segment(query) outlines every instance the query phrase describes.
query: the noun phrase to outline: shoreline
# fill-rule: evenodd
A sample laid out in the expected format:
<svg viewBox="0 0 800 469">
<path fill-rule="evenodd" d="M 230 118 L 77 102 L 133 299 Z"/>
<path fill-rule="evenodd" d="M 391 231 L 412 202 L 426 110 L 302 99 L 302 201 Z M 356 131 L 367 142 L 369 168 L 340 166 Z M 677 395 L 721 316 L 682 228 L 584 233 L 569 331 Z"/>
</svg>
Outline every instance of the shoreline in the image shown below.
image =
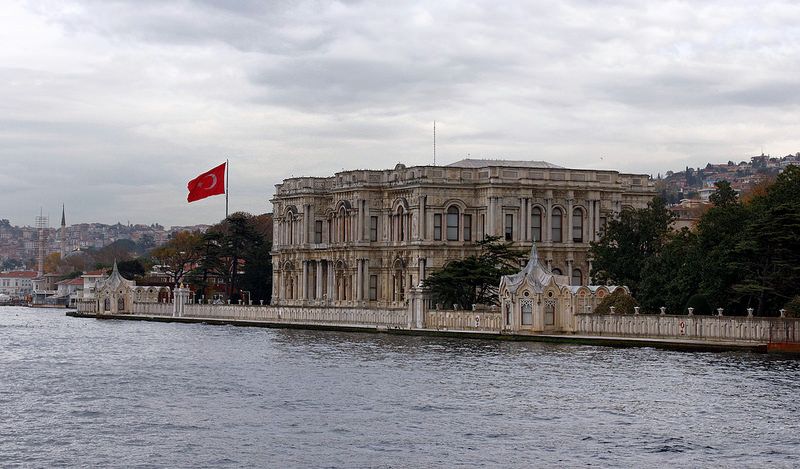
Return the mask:
<svg viewBox="0 0 800 469">
<path fill-rule="evenodd" d="M 251 327 L 367 333 L 381 333 L 412 336 L 445 337 L 478 340 L 504 340 L 602 346 L 619 348 L 646 347 L 668 350 L 692 352 L 726 352 L 735 351 L 757 353 L 800 353 L 797 344 L 773 344 L 754 342 L 744 343 L 638 337 L 581 335 L 563 334 L 515 334 L 503 332 L 430 329 L 410 329 L 371 325 L 302 323 L 297 322 L 184 317 L 126 314 L 90 314 L 71 310 L 64 313 L 70 317 L 104 320 L 118 320 L 219 325 L 230 325 L 240 327 Z"/>
</svg>

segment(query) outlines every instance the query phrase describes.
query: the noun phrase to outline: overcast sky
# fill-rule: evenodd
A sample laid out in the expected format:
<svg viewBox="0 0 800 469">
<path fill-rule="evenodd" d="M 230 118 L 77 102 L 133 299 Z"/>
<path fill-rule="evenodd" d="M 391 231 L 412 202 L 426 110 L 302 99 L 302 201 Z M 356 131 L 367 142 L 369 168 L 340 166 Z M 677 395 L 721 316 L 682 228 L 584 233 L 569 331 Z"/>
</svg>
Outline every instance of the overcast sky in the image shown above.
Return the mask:
<svg viewBox="0 0 800 469">
<path fill-rule="evenodd" d="M 224 217 L 224 196 L 186 204 L 187 181 L 230 158 L 231 211 L 268 212 L 275 183 L 290 176 L 326 176 L 343 169 L 379 169 L 432 163 L 432 121 L 437 121 L 437 162 L 444 165 L 466 157 L 543 160 L 567 167 L 604 168 L 652 174 L 713 162 L 740 161 L 763 152 L 779 156 L 800 151 L 800 10 L 795 2 L 559 1 L 426 2 L 157 0 L 4 1 L 0 24 L 0 216 L 20 225 L 31 225 L 40 208 L 58 225 L 62 201 L 66 204 L 68 224 L 90 221 L 177 224 L 213 223 Z"/>
</svg>

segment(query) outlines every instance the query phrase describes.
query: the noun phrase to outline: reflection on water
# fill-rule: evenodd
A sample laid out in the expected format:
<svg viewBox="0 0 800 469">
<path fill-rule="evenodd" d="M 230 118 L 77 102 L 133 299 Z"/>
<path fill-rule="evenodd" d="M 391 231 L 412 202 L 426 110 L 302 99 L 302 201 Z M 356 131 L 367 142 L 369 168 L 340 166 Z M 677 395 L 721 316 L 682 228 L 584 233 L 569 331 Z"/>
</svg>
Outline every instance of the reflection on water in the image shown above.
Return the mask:
<svg viewBox="0 0 800 469">
<path fill-rule="evenodd" d="M 361 467 L 503 466 L 508 467 L 595 465 L 639 466 L 664 463 L 681 466 L 794 466 L 799 440 L 796 421 L 799 365 L 786 357 L 736 353 L 693 353 L 533 343 L 463 340 L 405 336 L 75 319 L 63 317 L 63 311 L 0 307 L 0 462 L 33 467 L 58 465 L 179 467 L 300 466 Z"/>
</svg>

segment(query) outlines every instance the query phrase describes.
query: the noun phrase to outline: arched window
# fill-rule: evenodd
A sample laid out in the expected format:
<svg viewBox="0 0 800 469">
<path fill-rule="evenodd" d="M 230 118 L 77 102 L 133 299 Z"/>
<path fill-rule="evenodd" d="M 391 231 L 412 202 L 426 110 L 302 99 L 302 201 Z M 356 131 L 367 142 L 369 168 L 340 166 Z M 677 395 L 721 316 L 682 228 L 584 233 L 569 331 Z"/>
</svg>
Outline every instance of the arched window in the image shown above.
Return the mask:
<svg viewBox="0 0 800 469">
<path fill-rule="evenodd" d="M 522 323 L 524 325 L 529 325 L 533 324 L 532 307 L 532 300 L 525 299 L 521 301 Z"/>
<path fill-rule="evenodd" d="M 447 241 L 458 241 L 459 237 L 459 210 L 457 206 L 450 206 L 447 211 L 446 224 L 447 222 Z"/>
<path fill-rule="evenodd" d="M 538 207 L 534 207 L 532 211 L 531 218 L 531 237 L 534 242 L 541 242 L 542 238 L 542 210 Z"/>
<path fill-rule="evenodd" d="M 573 242 L 583 242 L 583 211 L 579 208 L 574 208 L 572 216 L 572 236 Z"/>
<path fill-rule="evenodd" d="M 552 210 L 552 242 L 559 243 L 563 242 L 562 231 L 562 210 L 557 207 Z"/>
<path fill-rule="evenodd" d="M 560 269 L 556 268 L 553 268 L 551 272 L 552 272 L 553 275 L 563 275 Z"/>
<path fill-rule="evenodd" d="M 572 274 L 572 280 L 571 285 L 576 286 L 582 285 L 582 274 L 580 270 L 578 269 L 573 269 Z"/>
<path fill-rule="evenodd" d="M 117 302 L 117 310 L 121 312 L 125 310 L 124 300 L 123 298 L 119 298 Z"/>
<path fill-rule="evenodd" d="M 548 301 L 544 308 L 544 322 L 546 326 L 551 326 L 555 324 L 555 306 L 554 302 Z"/>
</svg>

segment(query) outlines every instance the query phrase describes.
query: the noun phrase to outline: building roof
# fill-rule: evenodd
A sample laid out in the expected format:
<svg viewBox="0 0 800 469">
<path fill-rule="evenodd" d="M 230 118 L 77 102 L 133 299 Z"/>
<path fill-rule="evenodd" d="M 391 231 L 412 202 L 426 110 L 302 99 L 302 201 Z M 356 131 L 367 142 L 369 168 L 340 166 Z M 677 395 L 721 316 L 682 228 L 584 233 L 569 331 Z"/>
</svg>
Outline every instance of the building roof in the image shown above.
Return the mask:
<svg viewBox="0 0 800 469">
<path fill-rule="evenodd" d="M 34 271 L 11 271 L 9 272 L 1 272 L 0 277 L 7 278 L 28 278 L 32 279 L 37 277 L 38 273 Z"/>
<path fill-rule="evenodd" d="M 135 282 L 130 280 L 125 279 L 119 272 L 116 261 L 115 260 L 111 274 L 107 278 L 98 280 L 96 287 L 98 291 L 103 288 L 108 287 L 114 290 L 120 287 L 131 287 L 135 286 Z"/>
<path fill-rule="evenodd" d="M 447 165 L 448 167 L 469 168 L 475 169 L 489 167 L 516 167 L 527 168 L 548 169 L 564 169 L 563 167 L 544 161 L 522 160 L 480 159 L 471 159 L 467 158 Z"/>
<path fill-rule="evenodd" d="M 99 269 L 101 270 L 96 270 L 87 272 L 82 275 L 83 276 L 103 276 L 107 275 L 107 269 Z"/>
<path fill-rule="evenodd" d="M 569 286 L 569 277 L 562 275 L 556 275 L 541 263 L 538 254 L 536 243 L 532 243 L 530 258 L 526 266 L 519 272 L 515 274 L 502 276 L 500 284 L 501 292 L 505 286 L 514 295 L 520 287 L 527 282 L 533 289 L 537 293 L 541 293 L 545 287 L 553 283 L 560 287 Z"/>
<path fill-rule="evenodd" d="M 57 282 L 58 285 L 83 285 L 84 283 L 82 278 L 80 277 L 76 277 L 78 278 L 71 279 L 67 279 Z"/>
</svg>

